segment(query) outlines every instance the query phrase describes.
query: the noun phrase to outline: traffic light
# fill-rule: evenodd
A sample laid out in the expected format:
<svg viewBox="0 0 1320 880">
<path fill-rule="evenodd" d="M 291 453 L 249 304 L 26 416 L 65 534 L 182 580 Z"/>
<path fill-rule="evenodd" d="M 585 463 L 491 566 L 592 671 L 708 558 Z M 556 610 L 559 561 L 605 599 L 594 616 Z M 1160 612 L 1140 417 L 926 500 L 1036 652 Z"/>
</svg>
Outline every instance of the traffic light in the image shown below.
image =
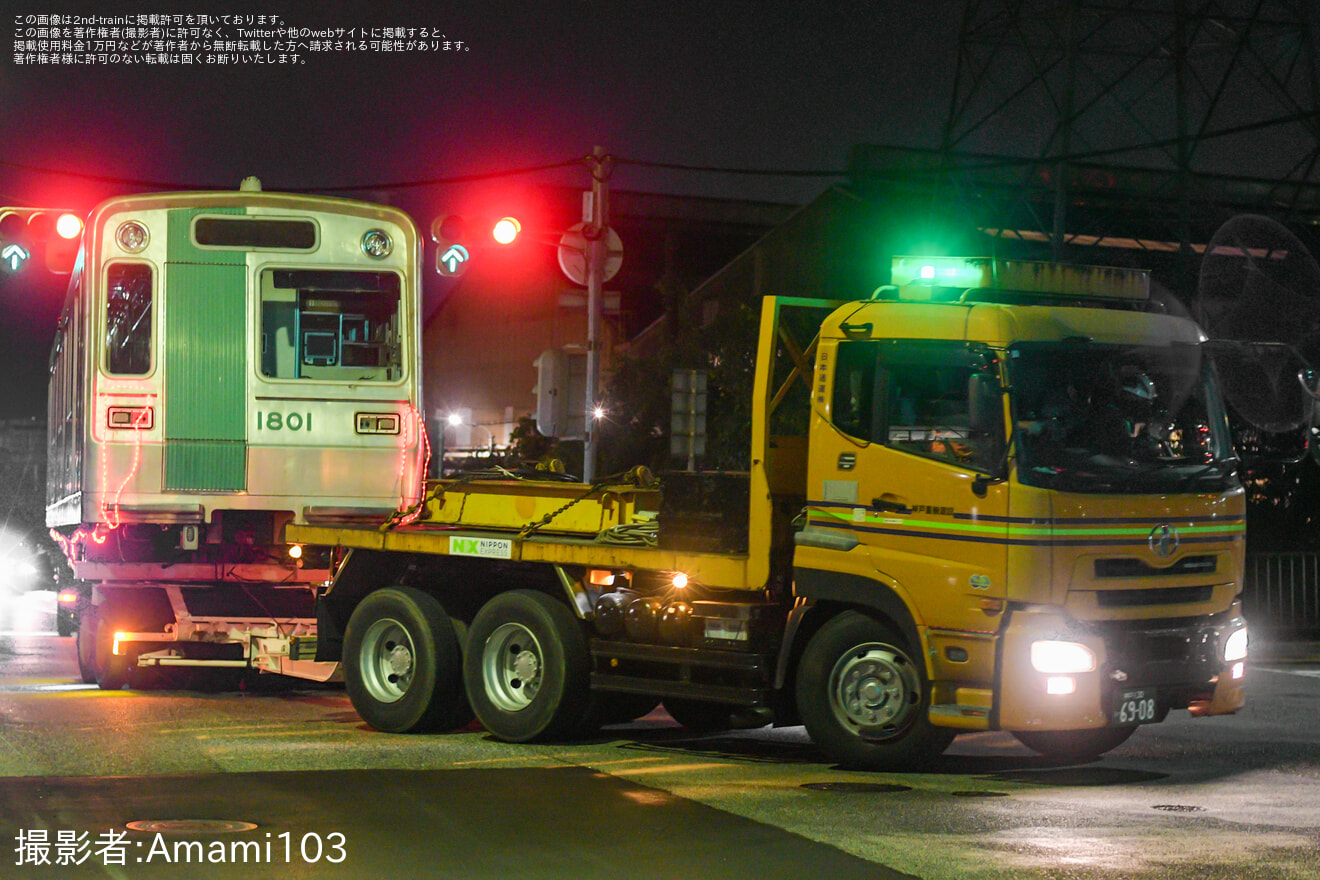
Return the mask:
<svg viewBox="0 0 1320 880">
<path fill-rule="evenodd" d="M 506 247 L 515 243 L 521 232 L 521 224 L 516 218 L 509 216 L 498 218 L 450 214 L 437 216 L 431 224 L 431 237 L 437 243 L 436 266 L 438 273 L 446 277 L 457 277 L 463 274 L 474 254 L 487 247 Z"/>
<path fill-rule="evenodd" d="M 72 271 L 80 242 L 83 225 L 81 217 L 76 213 L 54 209 L 21 207 L 2 207 L 0 211 L 0 270 L 14 273 L 23 271 L 35 256 L 43 252 L 47 270 L 57 274 L 68 274 Z"/>
<path fill-rule="evenodd" d="M 550 349 L 542 352 L 533 362 L 537 372 L 537 384 L 533 391 L 536 397 L 535 419 L 537 431 L 545 436 L 566 439 L 582 437 L 585 431 L 586 352 L 560 349 Z"/>
</svg>

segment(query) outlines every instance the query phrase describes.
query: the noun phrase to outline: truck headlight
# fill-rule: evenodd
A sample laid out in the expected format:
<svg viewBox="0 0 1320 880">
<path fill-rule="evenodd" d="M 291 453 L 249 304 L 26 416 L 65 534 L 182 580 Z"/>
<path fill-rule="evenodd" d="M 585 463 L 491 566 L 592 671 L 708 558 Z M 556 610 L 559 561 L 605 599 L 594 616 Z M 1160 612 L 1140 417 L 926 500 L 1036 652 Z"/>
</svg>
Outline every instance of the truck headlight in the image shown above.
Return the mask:
<svg viewBox="0 0 1320 880">
<path fill-rule="evenodd" d="M 1032 643 L 1030 654 L 1032 667 L 1039 672 L 1052 675 L 1067 675 L 1093 671 L 1098 667 L 1095 653 L 1085 645 L 1073 642 L 1047 640 Z"/>
<path fill-rule="evenodd" d="M 1244 627 L 1236 630 L 1227 638 L 1224 644 L 1224 661 L 1230 663 L 1246 659 L 1248 651 L 1248 630 Z"/>
</svg>

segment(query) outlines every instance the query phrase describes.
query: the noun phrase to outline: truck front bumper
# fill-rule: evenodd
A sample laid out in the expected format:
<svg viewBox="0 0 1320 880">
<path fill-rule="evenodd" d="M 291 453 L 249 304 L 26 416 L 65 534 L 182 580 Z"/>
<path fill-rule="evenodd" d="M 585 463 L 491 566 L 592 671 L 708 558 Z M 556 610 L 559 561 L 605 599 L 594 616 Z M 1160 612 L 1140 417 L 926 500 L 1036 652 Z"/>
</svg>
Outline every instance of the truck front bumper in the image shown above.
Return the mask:
<svg viewBox="0 0 1320 880">
<path fill-rule="evenodd" d="M 1228 612 L 1207 617 L 1115 622 L 1080 622 L 1069 618 L 1058 608 L 1037 606 L 1014 610 L 1005 631 L 1001 658 L 997 727 L 1012 731 L 1074 730 L 1158 722 L 1172 709 L 1189 709 L 1194 716 L 1234 713 L 1244 705 L 1245 627 L 1239 602 Z"/>
</svg>

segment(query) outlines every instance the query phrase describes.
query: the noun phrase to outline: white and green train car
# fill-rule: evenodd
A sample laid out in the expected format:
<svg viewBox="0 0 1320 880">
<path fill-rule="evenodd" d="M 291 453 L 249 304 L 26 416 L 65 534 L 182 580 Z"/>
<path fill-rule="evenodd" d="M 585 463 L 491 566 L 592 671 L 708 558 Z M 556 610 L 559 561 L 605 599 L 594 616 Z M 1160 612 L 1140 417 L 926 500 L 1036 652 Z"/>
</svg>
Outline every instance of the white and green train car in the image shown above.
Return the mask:
<svg viewBox="0 0 1320 880">
<path fill-rule="evenodd" d="M 260 633 L 313 633 L 312 596 L 329 565 L 282 542 L 285 524 L 381 522 L 420 500 L 426 443 L 420 407 L 419 309 L 422 245 L 412 220 L 395 208 L 332 198 L 263 192 L 252 177 L 237 191 L 133 195 L 109 200 L 90 213 L 50 358 L 47 524 L 58 537 L 87 593 L 78 633 L 82 675 L 112 689 L 124 685 L 137 666 L 247 665 L 296 674 L 299 650 L 274 661 L 261 650 Z"/>
</svg>

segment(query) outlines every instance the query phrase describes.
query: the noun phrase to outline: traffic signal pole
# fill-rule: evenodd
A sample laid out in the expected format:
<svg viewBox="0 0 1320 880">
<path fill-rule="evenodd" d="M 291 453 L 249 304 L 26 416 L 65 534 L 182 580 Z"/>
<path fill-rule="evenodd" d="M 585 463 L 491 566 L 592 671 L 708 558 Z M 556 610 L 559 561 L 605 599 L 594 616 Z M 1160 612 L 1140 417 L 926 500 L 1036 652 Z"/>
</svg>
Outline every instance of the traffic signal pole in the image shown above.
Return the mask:
<svg viewBox="0 0 1320 880">
<path fill-rule="evenodd" d="M 598 452 L 598 420 L 594 415 L 599 399 L 602 296 L 606 271 L 608 216 L 608 180 L 611 164 L 602 147 L 595 146 L 590 162 L 592 185 L 589 216 L 584 218 L 585 224 L 584 235 L 587 240 L 587 309 L 588 315 L 586 365 L 586 410 L 584 424 L 583 482 L 591 483 L 595 481 Z"/>
</svg>

